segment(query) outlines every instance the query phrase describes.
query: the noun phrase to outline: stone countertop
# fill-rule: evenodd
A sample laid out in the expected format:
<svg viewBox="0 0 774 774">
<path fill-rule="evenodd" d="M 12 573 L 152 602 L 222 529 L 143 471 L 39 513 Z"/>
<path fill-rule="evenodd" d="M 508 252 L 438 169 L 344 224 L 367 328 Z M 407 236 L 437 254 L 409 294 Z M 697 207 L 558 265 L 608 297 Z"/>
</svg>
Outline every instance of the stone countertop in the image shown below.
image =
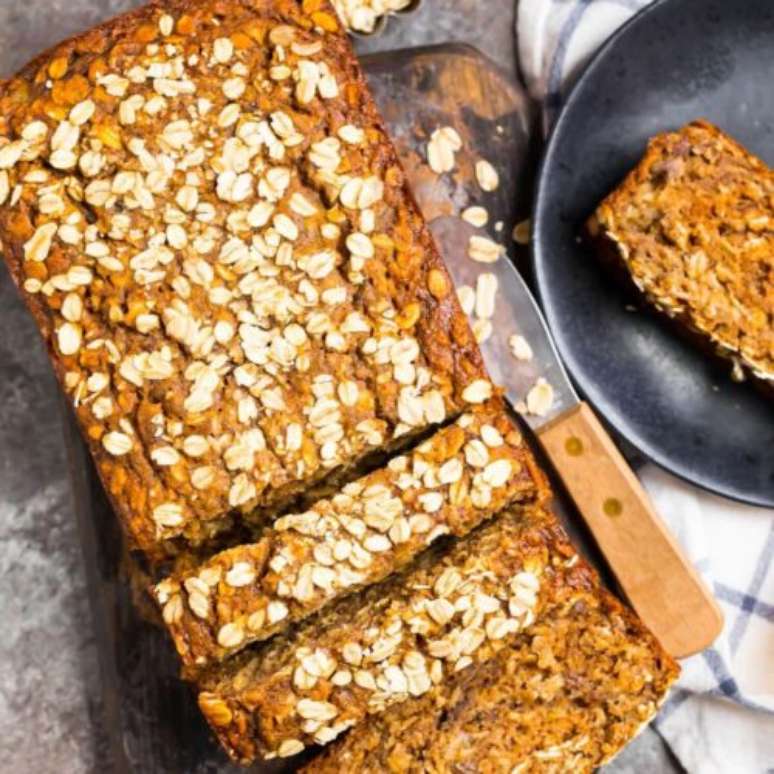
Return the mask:
<svg viewBox="0 0 774 774">
<path fill-rule="evenodd" d="M 6 632 L 0 641 L 0 757 L 3 771 L 74 774 L 110 771 L 105 730 L 102 726 L 99 669 L 69 483 L 56 383 L 31 319 L 25 311 L 4 268 L 0 270 L 0 434 L 0 614 Z M 461 39 L 485 51 L 505 69 L 515 75 L 516 65 L 513 34 L 513 0 L 427 0 L 412 17 L 391 20 L 382 36 L 357 41 L 362 53 Z M 136 0 L 4 0 L 0 6 L 0 76 L 8 75 L 39 51 L 61 39 L 140 3 Z M 680 771 L 659 737 L 648 728 L 605 772 Z"/>
</svg>

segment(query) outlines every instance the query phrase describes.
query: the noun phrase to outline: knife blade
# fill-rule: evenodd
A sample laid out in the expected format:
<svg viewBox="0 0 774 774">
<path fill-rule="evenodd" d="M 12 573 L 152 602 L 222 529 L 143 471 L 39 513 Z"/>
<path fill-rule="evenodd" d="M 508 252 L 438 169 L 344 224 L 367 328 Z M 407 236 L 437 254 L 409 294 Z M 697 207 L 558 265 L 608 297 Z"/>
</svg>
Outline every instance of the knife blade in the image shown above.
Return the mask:
<svg viewBox="0 0 774 774">
<path fill-rule="evenodd" d="M 520 411 L 525 421 L 536 431 L 580 402 L 561 361 L 545 320 L 535 298 L 513 263 L 504 255 L 492 264 L 474 263 L 467 255 L 468 239 L 479 231 L 459 218 L 445 217 L 433 220 L 432 227 L 458 287 L 466 285 L 475 290 L 480 273 L 492 273 L 497 279 L 496 303 L 492 321 L 493 333 L 480 346 L 494 383 L 504 388 L 506 396 L 513 407 L 522 408 L 531 390 L 541 378 L 550 385 L 553 391 L 553 403 L 544 415 L 535 415 Z M 508 340 L 515 335 L 522 336 L 531 348 L 531 357 L 527 360 L 515 359 Z"/>
<path fill-rule="evenodd" d="M 522 276 L 511 261 L 505 257 L 498 262 L 495 270 L 500 294 L 495 322 L 496 330 L 510 332 L 507 337 L 499 335 L 484 343 L 485 359 L 495 382 L 504 386 L 508 400 L 516 407 L 522 407 L 531 391 L 541 378 L 552 388 L 553 400 L 545 413 L 535 414 L 521 410 L 522 417 L 536 433 L 542 427 L 581 402 L 572 385 L 560 358 L 546 322 L 536 300 Z M 522 336 L 531 351 L 531 357 L 527 360 L 515 360 L 508 339 L 514 335 Z M 506 345 L 509 351 L 503 352 Z"/>
<path fill-rule="evenodd" d="M 722 629 L 723 618 L 717 603 L 655 510 L 644 489 L 590 407 L 578 397 L 563 366 L 537 302 L 518 271 L 504 253 L 492 263 L 477 264 L 466 255 L 469 238 L 478 231 L 459 218 L 443 217 L 432 222 L 432 229 L 441 246 L 456 283 L 476 288 L 483 273 L 496 277 L 497 293 L 491 320 L 491 333 L 480 346 L 494 383 L 503 386 L 508 398 L 530 426 L 596 541 L 628 600 L 670 654 L 684 658 L 709 646 Z M 541 407 L 529 399 L 530 393 L 541 380 L 552 386 L 553 401 Z M 530 359 L 518 360 L 510 350 L 509 340 L 514 334 L 523 336 L 532 352 Z"/>
</svg>

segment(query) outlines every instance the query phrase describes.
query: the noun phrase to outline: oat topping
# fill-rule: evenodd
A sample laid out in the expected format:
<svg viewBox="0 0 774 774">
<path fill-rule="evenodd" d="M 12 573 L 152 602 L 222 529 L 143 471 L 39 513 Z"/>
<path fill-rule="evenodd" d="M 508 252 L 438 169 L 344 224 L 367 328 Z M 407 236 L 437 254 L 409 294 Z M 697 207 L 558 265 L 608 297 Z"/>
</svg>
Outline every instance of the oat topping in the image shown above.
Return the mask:
<svg viewBox="0 0 774 774">
<path fill-rule="evenodd" d="M 242 762 L 259 755 L 266 758 L 279 757 L 287 740 L 301 741 L 305 745 L 328 743 L 344 730 L 411 698 L 426 695 L 471 665 L 490 660 L 519 633 L 529 629 L 553 605 L 571 605 L 574 594 L 569 577 L 583 578 L 587 568 L 566 562 L 568 548 L 551 517 L 513 511 L 456 544 L 447 553 L 426 558 L 379 587 L 372 588 L 360 600 L 346 599 L 297 630 L 223 665 L 201 681 L 200 705 L 220 738 L 235 739 L 228 731 L 238 724 L 249 730 L 226 746 Z"/>
<path fill-rule="evenodd" d="M 252 641 L 265 639 L 294 621 L 303 619 L 332 600 L 386 577 L 444 534 L 463 535 L 512 501 L 538 498 L 539 487 L 518 430 L 497 408 L 484 406 L 480 411 L 465 415 L 454 425 L 439 432 L 409 455 L 393 458 L 386 467 L 350 484 L 330 499 L 319 501 L 310 510 L 281 517 L 258 543 L 231 549 L 217 555 L 188 575 L 163 581 L 153 591 L 185 664 L 194 669 L 225 657 Z M 486 394 L 488 382 L 472 387 Z"/>
<path fill-rule="evenodd" d="M 266 15 L 241 2 L 224 18 L 213 0 L 206 0 L 184 15 L 153 6 L 134 12 L 132 25 L 109 28 L 97 48 L 66 43 L 44 64 L 6 83 L 0 99 L 0 231 L 11 267 L 50 340 L 68 392 L 97 458 L 101 475 L 135 542 L 152 553 L 173 537 L 199 541 L 229 523 L 224 517 L 272 504 L 377 448 L 464 410 L 463 391 L 484 374 L 471 331 L 457 322 L 456 295 L 421 220 L 406 194 L 404 175 L 382 130 L 336 18 L 320 2 L 278 2 L 276 14 Z M 438 131 L 443 148 L 459 148 L 459 137 L 448 127 Z M 367 24 L 352 3 L 341 12 Z M 395 10 L 400 3 L 382 3 L 382 10 Z"/>
<path fill-rule="evenodd" d="M 361 633 L 361 642 L 349 641 L 339 648 L 311 650 L 305 647 L 297 649 L 294 655 L 298 665 L 292 673 L 296 697 L 295 711 L 299 718 L 316 722 L 301 725 L 310 742 L 326 745 L 360 718 L 349 716 L 344 725 L 330 723 L 348 710 L 346 704 L 308 699 L 304 694 L 313 693 L 320 680 L 329 680 L 334 687 L 347 687 L 353 679 L 344 654 L 358 648 L 359 657 L 354 679 L 356 685 L 369 694 L 365 709 L 370 714 L 383 711 L 392 704 L 423 695 L 447 675 L 469 666 L 488 643 L 495 643 L 530 626 L 534 620 L 540 586 L 538 562 L 532 561 L 532 571 L 520 570 L 509 579 L 498 577 L 486 569 L 466 568 L 462 572 L 449 568 L 439 575 L 433 587 L 421 590 L 407 601 L 404 610 L 391 610 L 384 620 L 375 619 L 367 632 Z M 289 740 L 283 740 L 276 751 L 270 750 L 263 757 L 270 759 L 279 755 Z"/>
<path fill-rule="evenodd" d="M 477 660 L 467 670 L 445 675 L 443 681 L 413 701 L 396 701 L 384 712 L 374 714 L 303 767 L 304 774 L 336 774 L 342 771 L 375 774 L 384 772 L 467 771 L 518 773 L 593 772 L 606 763 L 656 715 L 680 669 L 630 611 L 599 586 L 593 577 L 572 591 L 554 587 L 551 594 L 567 600 L 567 605 L 544 603 L 533 625 L 508 638 L 508 644 L 490 658 Z"/>
<path fill-rule="evenodd" d="M 486 380 L 476 380 L 465 389 L 463 397 L 468 403 L 477 404 L 483 403 L 491 398 L 493 391 L 491 383 Z"/>
</svg>

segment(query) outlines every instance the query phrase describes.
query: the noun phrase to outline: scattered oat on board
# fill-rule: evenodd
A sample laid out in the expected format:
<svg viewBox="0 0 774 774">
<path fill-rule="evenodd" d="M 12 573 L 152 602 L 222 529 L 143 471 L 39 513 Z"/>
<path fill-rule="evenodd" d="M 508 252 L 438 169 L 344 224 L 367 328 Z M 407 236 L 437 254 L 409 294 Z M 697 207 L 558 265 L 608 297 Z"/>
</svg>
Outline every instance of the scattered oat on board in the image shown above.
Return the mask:
<svg viewBox="0 0 774 774">
<path fill-rule="evenodd" d="M 486 192 L 491 192 L 497 189 L 499 182 L 499 175 L 491 163 L 485 159 L 481 159 L 476 163 L 475 172 L 477 180 L 481 188 Z"/>
<path fill-rule="evenodd" d="M 333 4 L 339 16 L 349 30 L 367 34 L 374 32 L 378 20 L 383 16 L 404 10 L 410 6 L 413 0 L 333 0 Z"/>
<path fill-rule="evenodd" d="M 455 153 L 462 148 L 462 140 L 454 128 L 447 126 L 434 130 L 427 145 L 427 157 L 430 168 L 437 174 L 442 174 L 452 171 L 455 165 Z"/>
<path fill-rule="evenodd" d="M 461 213 L 461 217 L 464 221 L 477 228 L 482 228 L 487 224 L 489 217 L 487 210 L 483 207 L 479 206 L 470 206 Z"/>
</svg>

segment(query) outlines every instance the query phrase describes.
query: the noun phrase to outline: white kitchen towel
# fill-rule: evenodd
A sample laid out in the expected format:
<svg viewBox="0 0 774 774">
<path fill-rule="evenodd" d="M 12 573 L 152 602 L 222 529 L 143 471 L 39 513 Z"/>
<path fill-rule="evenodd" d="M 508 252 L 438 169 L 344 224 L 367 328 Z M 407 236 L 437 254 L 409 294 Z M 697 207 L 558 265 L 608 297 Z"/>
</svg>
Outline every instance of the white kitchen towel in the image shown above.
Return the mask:
<svg viewBox="0 0 774 774">
<path fill-rule="evenodd" d="M 655 725 L 690 774 L 774 774 L 774 510 L 748 507 L 707 494 L 650 465 L 641 470 L 641 476 L 659 511 L 712 588 L 725 614 L 725 628 L 715 644 L 703 653 L 682 661 L 682 676 L 658 718 Z M 547 132 L 571 85 L 590 57 L 611 33 L 646 4 L 645 0 L 519 0 L 517 19 L 518 46 L 522 73 L 532 96 L 543 104 L 544 126 Z"/>
</svg>

